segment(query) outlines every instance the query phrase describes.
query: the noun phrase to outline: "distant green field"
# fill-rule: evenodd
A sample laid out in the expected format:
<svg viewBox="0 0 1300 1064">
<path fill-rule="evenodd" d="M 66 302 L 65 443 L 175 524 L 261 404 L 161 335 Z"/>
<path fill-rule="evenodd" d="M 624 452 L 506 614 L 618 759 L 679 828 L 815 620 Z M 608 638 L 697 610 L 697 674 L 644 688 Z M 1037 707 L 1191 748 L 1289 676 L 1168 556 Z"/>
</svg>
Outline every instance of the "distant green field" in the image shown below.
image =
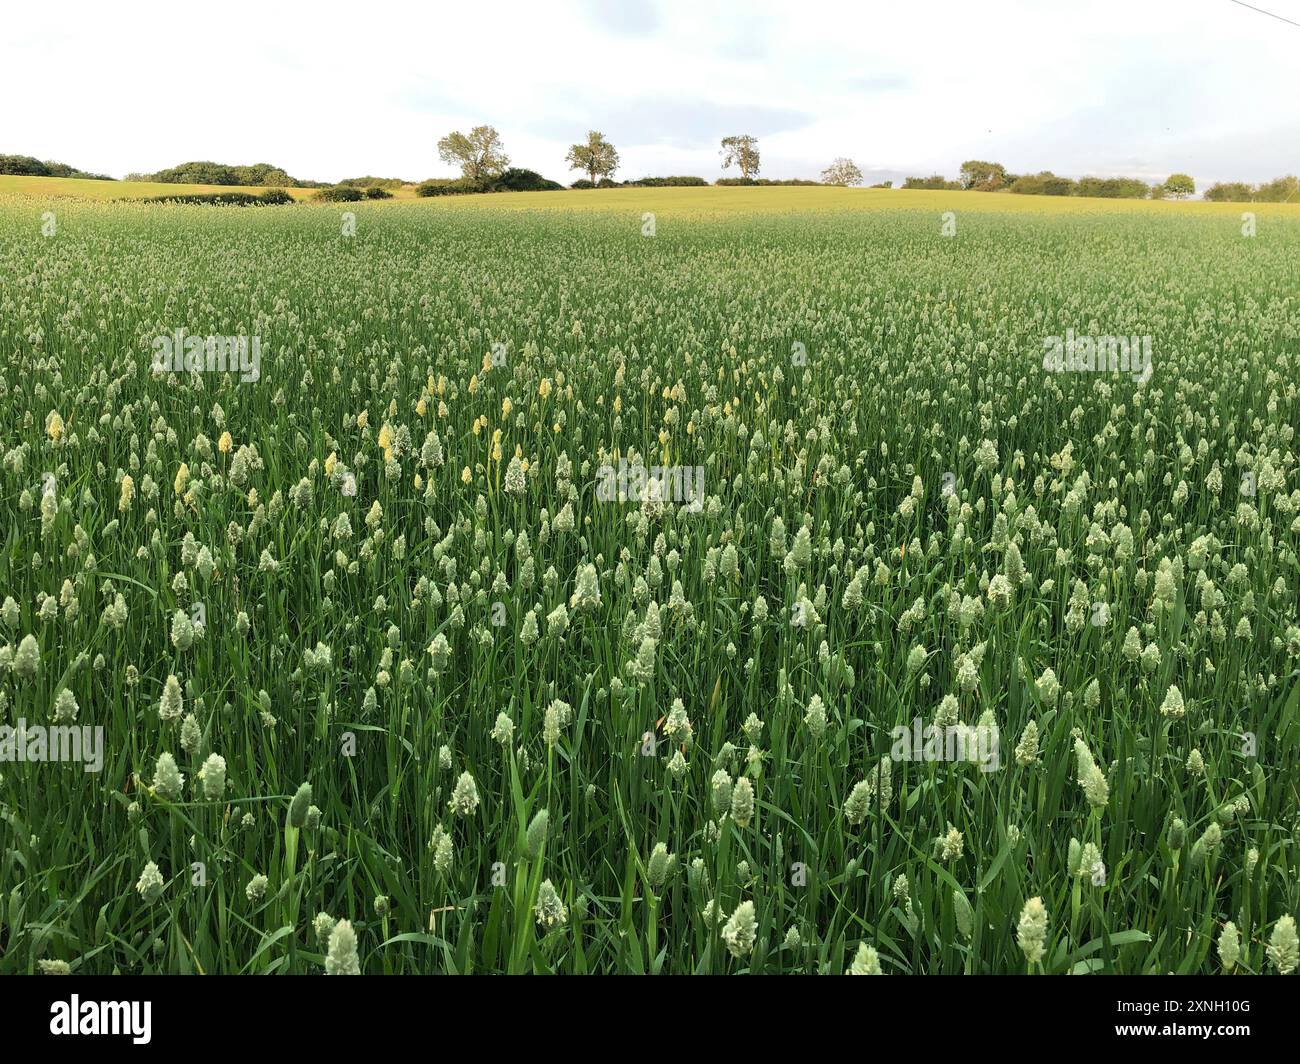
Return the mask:
<svg viewBox="0 0 1300 1064">
<path fill-rule="evenodd" d="M 679 214 L 773 214 L 898 208 L 938 211 L 987 211 L 1039 214 L 1113 213 L 1215 215 L 1240 215 L 1243 211 L 1300 218 L 1300 204 L 1246 204 L 1053 197 L 933 190 L 895 190 L 797 186 L 749 187 L 631 188 L 499 193 L 419 199 L 412 185 L 393 190 L 393 201 L 418 200 L 436 209 L 561 210 L 625 211 Z M 254 187 L 90 180 L 0 175 L 0 198 L 8 194 L 44 199 L 140 199 L 157 196 L 239 191 L 257 193 L 265 189 Z M 310 200 L 318 190 L 288 188 L 296 200 Z"/>
<path fill-rule="evenodd" d="M 257 193 L 266 190 L 262 187 L 127 181 L 99 181 L 85 179 L 0 175 L 0 196 L 11 194 L 42 198 L 67 198 L 101 200 L 146 198 L 155 196 L 231 192 Z M 319 190 L 292 188 L 285 189 L 297 199 L 308 200 Z M 415 198 L 412 188 L 393 189 L 394 198 Z"/>
</svg>

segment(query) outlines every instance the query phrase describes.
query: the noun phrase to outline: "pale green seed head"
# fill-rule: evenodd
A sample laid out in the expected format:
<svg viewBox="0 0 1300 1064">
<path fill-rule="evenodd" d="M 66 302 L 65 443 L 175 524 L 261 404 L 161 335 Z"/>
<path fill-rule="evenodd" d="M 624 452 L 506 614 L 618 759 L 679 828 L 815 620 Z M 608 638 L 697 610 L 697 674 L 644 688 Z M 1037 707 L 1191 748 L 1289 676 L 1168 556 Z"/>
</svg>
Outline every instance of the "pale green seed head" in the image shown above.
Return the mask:
<svg viewBox="0 0 1300 1064">
<path fill-rule="evenodd" d="M 753 816 L 755 807 L 755 797 L 753 785 L 749 777 L 743 776 L 735 782 L 732 794 L 731 803 L 731 815 L 734 823 L 742 829 L 748 826 Z"/>
<path fill-rule="evenodd" d="M 288 816 L 288 822 L 291 827 L 298 828 L 303 828 L 307 821 L 308 811 L 311 806 L 312 790 L 310 783 L 304 782 L 298 788 L 291 801 Z"/>
<path fill-rule="evenodd" d="M 1238 962 L 1240 954 L 1240 943 L 1239 934 L 1234 923 L 1230 921 L 1223 927 L 1218 939 L 1218 951 L 1224 972 L 1231 972 Z"/>
<path fill-rule="evenodd" d="M 675 862 L 674 855 L 669 852 L 665 843 L 660 842 L 655 845 L 647 862 L 647 877 L 653 889 L 658 892 L 666 881 Z"/>
<path fill-rule="evenodd" d="M 528 824 L 525 835 L 525 854 L 530 861 L 536 859 L 544 847 L 547 835 L 549 822 L 549 813 L 547 809 L 543 808 L 536 813 Z"/>
<path fill-rule="evenodd" d="M 974 914 L 970 903 L 964 892 L 955 889 L 952 894 L 955 920 L 959 932 L 968 942 L 972 938 L 974 922 Z"/>
<path fill-rule="evenodd" d="M 1041 961 L 1044 955 L 1048 921 L 1047 912 L 1040 897 L 1034 897 L 1025 902 L 1017 928 L 1017 943 L 1028 963 L 1032 965 Z"/>
</svg>

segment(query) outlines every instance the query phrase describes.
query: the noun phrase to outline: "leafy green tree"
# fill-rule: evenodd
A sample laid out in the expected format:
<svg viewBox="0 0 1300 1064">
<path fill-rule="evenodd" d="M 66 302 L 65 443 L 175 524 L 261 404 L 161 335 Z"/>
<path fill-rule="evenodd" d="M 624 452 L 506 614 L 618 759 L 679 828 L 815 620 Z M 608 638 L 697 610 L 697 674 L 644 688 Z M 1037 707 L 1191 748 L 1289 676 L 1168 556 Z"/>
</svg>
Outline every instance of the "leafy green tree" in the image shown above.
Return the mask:
<svg viewBox="0 0 1300 1064">
<path fill-rule="evenodd" d="M 1167 195 L 1176 199 L 1181 199 L 1193 195 L 1196 189 L 1193 178 L 1187 174 L 1176 173 L 1170 175 L 1164 184 Z"/>
<path fill-rule="evenodd" d="M 734 165 L 740 169 L 743 179 L 753 179 L 760 170 L 760 155 L 757 145 L 757 139 L 751 135 L 734 135 L 723 138 L 721 142 L 721 153 L 723 157 L 722 167 L 723 171 Z"/>
<path fill-rule="evenodd" d="M 927 177 L 909 176 L 905 178 L 902 188 L 907 189 L 934 190 L 959 190 L 963 187 L 960 181 L 950 181 L 940 174 L 934 174 Z"/>
<path fill-rule="evenodd" d="M 844 186 L 853 186 L 860 185 L 863 181 L 863 176 L 861 171 L 851 159 L 841 157 L 834 160 L 830 166 L 823 170 L 821 176 L 823 183 L 831 185 Z"/>
<path fill-rule="evenodd" d="M 983 191 L 995 191 L 1008 186 L 1010 183 L 1006 169 L 1000 163 L 977 160 L 968 160 L 961 165 L 960 179 L 963 189 Z"/>
<path fill-rule="evenodd" d="M 566 157 L 571 169 L 576 169 L 585 171 L 594 186 L 600 177 L 609 178 L 619 166 L 619 157 L 616 149 L 599 131 L 589 131 L 586 143 L 572 145 Z"/>
<path fill-rule="evenodd" d="M 1257 189 L 1248 183 L 1238 182 L 1214 183 L 1204 192 L 1204 198 L 1209 201 L 1216 202 L 1250 202 L 1256 200 Z"/>
<path fill-rule="evenodd" d="M 1300 179 L 1293 175 L 1287 175 L 1261 184 L 1255 190 L 1254 199 L 1263 202 L 1300 202 Z"/>
<path fill-rule="evenodd" d="M 498 176 L 505 170 L 510 161 L 504 150 L 500 137 L 493 126 L 481 125 L 473 128 L 468 135 L 455 131 L 441 138 L 437 145 L 440 158 L 446 163 L 461 166 L 463 178 L 476 183 L 481 183 Z"/>
</svg>

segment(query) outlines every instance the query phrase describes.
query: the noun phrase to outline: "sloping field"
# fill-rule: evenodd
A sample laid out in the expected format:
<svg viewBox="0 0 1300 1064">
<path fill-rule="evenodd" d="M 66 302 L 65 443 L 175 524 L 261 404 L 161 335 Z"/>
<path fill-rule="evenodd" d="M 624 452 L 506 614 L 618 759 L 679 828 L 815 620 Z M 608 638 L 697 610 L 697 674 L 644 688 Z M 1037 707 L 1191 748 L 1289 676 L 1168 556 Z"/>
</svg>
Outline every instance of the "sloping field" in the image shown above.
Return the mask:
<svg viewBox="0 0 1300 1064">
<path fill-rule="evenodd" d="M 797 186 L 751 187 L 631 188 L 498 193 L 420 199 L 411 185 L 393 190 L 393 200 L 375 202 L 379 207 L 403 200 L 418 200 L 432 208 L 470 210 L 583 210 L 697 214 L 791 213 L 896 209 L 1022 213 L 1107 213 L 1232 215 L 1239 217 L 1244 210 L 1263 215 L 1300 217 L 1300 204 L 1245 204 L 1026 196 L 987 193 L 926 190 L 895 190 Z M 0 175 L 0 194 L 45 199 L 129 200 L 161 196 L 239 191 L 255 194 L 266 190 L 258 187 L 91 180 Z M 291 188 L 287 190 L 297 200 L 308 201 L 320 190 Z M 356 205 L 334 205 L 350 210 Z"/>
<path fill-rule="evenodd" d="M 330 972 L 1092 973 L 1287 971 L 1295 968 L 1300 774 L 1300 215 L 1262 205 L 1249 236 L 1235 207 L 777 187 L 525 193 L 442 200 L 233 209 L 0 198 L 0 972 Z"/>
</svg>

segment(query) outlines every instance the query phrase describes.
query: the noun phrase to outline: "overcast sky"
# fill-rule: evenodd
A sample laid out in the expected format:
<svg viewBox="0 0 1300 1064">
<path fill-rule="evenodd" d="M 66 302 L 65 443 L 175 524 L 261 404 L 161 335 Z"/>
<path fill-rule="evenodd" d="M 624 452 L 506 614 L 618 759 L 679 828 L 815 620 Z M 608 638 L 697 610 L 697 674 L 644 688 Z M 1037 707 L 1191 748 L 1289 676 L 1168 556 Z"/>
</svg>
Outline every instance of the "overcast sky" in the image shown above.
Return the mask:
<svg viewBox="0 0 1300 1064">
<path fill-rule="evenodd" d="M 1173 170 L 1190 172 L 1201 186 L 1224 179 L 1261 180 L 1300 170 L 1300 28 L 1225 0 L 1000 0 L 998 4 L 797 0 L 546 0 L 470 2 L 313 3 L 223 1 L 218 5 L 65 1 L 55 4 L 8 3 L 0 20 L 0 153 L 33 155 L 120 177 L 200 158 L 232 163 L 273 162 L 297 177 L 326 180 L 369 174 L 417 179 L 454 173 L 437 158 L 436 140 L 447 131 L 489 122 L 500 131 L 513 164 L 568 182 L 566 147 L 599 128 L 621 151 L 621 178 L 670 173 L 718 177 L 720 137 L 746 131 L 759 137 L 764 177 L 813 177 L 836 156 L 852 157 L 872 181 L 938 171 L 954 178 L 962 159 L 999 160 L 1011 170 L 1165 178 Z M 1300 0 L 1264 0 L 1258 5 L 1300 23 Z"/>
</svg>

